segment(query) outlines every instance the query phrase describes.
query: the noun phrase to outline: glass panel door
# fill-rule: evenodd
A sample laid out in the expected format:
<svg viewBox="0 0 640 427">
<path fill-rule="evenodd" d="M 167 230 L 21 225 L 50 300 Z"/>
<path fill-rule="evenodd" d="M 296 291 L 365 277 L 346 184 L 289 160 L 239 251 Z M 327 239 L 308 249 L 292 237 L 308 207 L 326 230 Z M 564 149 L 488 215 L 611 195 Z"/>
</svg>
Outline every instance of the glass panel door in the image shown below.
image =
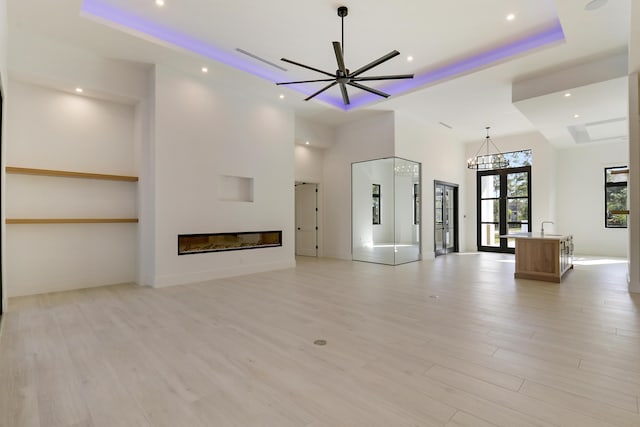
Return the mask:
<svg viewBox="0 0 640 427">
<path fill-rule="evenodd" d="M 450 186 L 445 186 L 444 197 L 444 207 L 443 207 L 445 223 L 444 238 L 444 246 L 447 251 L 447 253 L 457 251 L 456 245 L 457 245 L 456 231 L 455 227 L 456 223 L 456 214 L 455 209 L 457 202 L 457 188 Z"/>
<path fill-rule="evenodd" d="M 458 199 L 458 185 L 435 181 L 434 186 L 434 248 L 436 256 L 458 251 L 458 223 L 457 219 Z"/>
<path fill-rule="evenodd" d="M 485 251 L 514 253 L 515 249 L 515 239 L 500 238 L 501 235 L 530 231 L 531 206 L 530 201 L 530 178 L 531 166 L 524 167 L 484 171 L 477 171 L 477 198 L 478 202 L 477 213 L 478 223 L 477 238 L 478 250 Z"/>
<path fill-rule="evenodd" d="M 507 234 L 530 232 L 529 221 L 529 172 L 514 172 L 506 174 L 506 185 L 507 189 L 506 200 L 507 205 L 506 208 Z M 515 239 L 507 239 L 507 248 L 515 248 Z"/>
<path fill-rule="evenodd" d="M 478 244 L 479 247 L 500 247 L 500 230 L 501 226 L 500 221 L 500 174 L 491 174 L 489 175 L 478 176 L 479 183 L 478 188 L 479 217 Z"/>
</svg>

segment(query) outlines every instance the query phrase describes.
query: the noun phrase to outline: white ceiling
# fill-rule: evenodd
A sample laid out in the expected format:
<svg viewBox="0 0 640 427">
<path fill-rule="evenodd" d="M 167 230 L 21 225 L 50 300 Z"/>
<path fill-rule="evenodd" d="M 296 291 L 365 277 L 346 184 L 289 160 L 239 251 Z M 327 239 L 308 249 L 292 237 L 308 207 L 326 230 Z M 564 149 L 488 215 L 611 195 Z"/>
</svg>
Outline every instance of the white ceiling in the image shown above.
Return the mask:
<svg viewBox="0 0 640 427">
<path fill-rule="evenodd" d="M 229 86 L 261 96 L 276 98 L 281 92 L 286 95 L 284 103 L 308 120 L 334 126 L 383 110 L 401 110 L 435 124 L 445 122 L 460 141 L 482 140 L 485 126 L 492 126 L 492 137 L 543 129 L 557 115 L 538 114 L 548 107 L 560 114 L 569 114 L 554 97 L 535 99 L 536 108 L 515 107 L 512 101 L 512 83 L 626 48 L 629 38 L 631 0 L 610 0 L 603 8 L 590 12 L 583 11 L 587 0 L 499 0 L 415 1 L 391 2 L 382 0 L 306 1 L 293 0 L 249 1 L 166 0 L 163 7 L 157 7 L 154 0 L 84 0 L 51 1 L 47 0 L 8 0 L 10 43 L 41 36 L 90 50 L 107 57 L 146 63 L 167 63 L 196 72 L 206 64 L 219 81 L 222 75 Z M 329 89 L 326 100 L 303 101 L 305 95 L 293 89 L 274 85 L 275 81 L 320 78 L 319 74 L 278 61 L 284 57 L 331 72 L 337 69 L 331 41 L 340 41 L 340 20 L 335 10 L 341 5 L 349 6 L 349 14 L 345 19 L 345 61 L 348 68 L 355 69 L 397 48 L 401 55 L 370 71 L 366 75 L 414 73 L 419 77 L 485 54 L 537 35 L 560 22 L 565 40 L 484 63 L 473 69 L 432 81 L 423 78 L 422 88 L 395 94 L 387 100 L 381 98 L 349 112 L 329 104 L 340 97 L 338 88 Z M 626 106 L 626 92 L 602 90 L 597 93 L 598 105 L 612 109 L 589 116 L 589 123 L 609 120 Z M 286 72 L 236 52 L 241 48 L 285 68 Z M 566 146 L 568 141 L 543 132 L 557 146 Z M 308 94 L 323 86 L 312 84 L 299 88 Z M 517 16 L 512 22 L 505 19 L 509 12 Z M 221 65 L 210 58 L 222 59 L 229 65 Z M 357 99 L 357 89 L 350 89 L 350 95 Z M 370 84 L 387 91 L 386 85 Z M 411 63 L 406 60 L 407 54 L 415 57 Z M 585 99 L 593 109 L 593 98 Z M 261 76 L 256 78 L 237 69 Z"/>
</svg>

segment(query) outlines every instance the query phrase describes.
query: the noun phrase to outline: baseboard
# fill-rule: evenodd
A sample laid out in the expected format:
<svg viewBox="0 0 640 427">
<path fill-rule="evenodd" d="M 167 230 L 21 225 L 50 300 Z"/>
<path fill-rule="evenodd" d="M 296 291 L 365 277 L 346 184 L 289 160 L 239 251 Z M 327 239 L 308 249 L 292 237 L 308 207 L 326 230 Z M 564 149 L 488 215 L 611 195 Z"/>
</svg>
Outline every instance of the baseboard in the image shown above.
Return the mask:
<svg viewBox="0 0 640 427">
<path fill-rule="evenodd" d="M 259 273 L 277 270 L 295 268 L 296 264 L 294 258 L 293 260 L 271 263 L 259 264 L 235 266 L 231 268 L 226 268 L 181 274 L 158 276 L 155 282 L 152 286 L 158 288 L 195 283 L 213 280 Z"/>
<path fill-rule="evenodd" d="M 630 293 L 635 293 L 640 294 L 640 283 L 638 283 L 634 281 L 632 281 L 630 276 L 628 273 L 627 276 L 628 289 Z"/>
<path fill-rule="evenodd" d="M 136 284 L 133 280 L 128 282 L 110 283 L 106 283 L 102 284 L 98 283 L 94 284 L 78 286 L 73 285 L 71 286 L 66 286 L 56 287 L 48 289 L 31 289 L 27 292 L 18 294 L 13 294 L 9 295 L 9 298 L 15 298 L 28 296 L 39 295 L 54 293 L 64 292 L 102 287 L 123 285 Z"/>
<path fill-rule="evenodd" d="M 422 260 L 434 260 L 435 258 L 435 251 L 430 251 L 432 252 L 422 252 Z"/>
</svg>

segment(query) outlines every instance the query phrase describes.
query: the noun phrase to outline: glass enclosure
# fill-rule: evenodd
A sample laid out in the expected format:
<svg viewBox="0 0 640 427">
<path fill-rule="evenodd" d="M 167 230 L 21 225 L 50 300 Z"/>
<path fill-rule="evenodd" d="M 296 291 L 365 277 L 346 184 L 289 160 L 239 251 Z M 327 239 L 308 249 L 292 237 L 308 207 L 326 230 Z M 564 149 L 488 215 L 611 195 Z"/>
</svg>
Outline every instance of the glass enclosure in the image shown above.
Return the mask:
<svg viewBox="0 0 640 427">
<path fill-rule="evenodd" d="M 420 260 L 420 190 L 421 174 L 420 163 L 394 157 L 355 163 L 352 163 L 352 260 L 394 265 Z"/>
</svg>

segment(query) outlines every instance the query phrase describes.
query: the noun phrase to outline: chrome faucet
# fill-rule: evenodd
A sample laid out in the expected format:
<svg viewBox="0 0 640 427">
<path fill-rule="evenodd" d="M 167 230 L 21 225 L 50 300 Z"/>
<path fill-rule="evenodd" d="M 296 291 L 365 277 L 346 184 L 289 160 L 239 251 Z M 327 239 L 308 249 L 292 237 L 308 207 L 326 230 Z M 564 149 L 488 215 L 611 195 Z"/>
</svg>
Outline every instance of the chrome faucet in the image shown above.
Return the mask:
<svg viewBox="0 0 640 427">
<path fill-rule="evenodd" d="M 541 225 L 541 235 L 544 235 L 544 225 L 545 223 L 554 224 L 554 222 L 552 221 L 543 221 Z"/>
</svg>

